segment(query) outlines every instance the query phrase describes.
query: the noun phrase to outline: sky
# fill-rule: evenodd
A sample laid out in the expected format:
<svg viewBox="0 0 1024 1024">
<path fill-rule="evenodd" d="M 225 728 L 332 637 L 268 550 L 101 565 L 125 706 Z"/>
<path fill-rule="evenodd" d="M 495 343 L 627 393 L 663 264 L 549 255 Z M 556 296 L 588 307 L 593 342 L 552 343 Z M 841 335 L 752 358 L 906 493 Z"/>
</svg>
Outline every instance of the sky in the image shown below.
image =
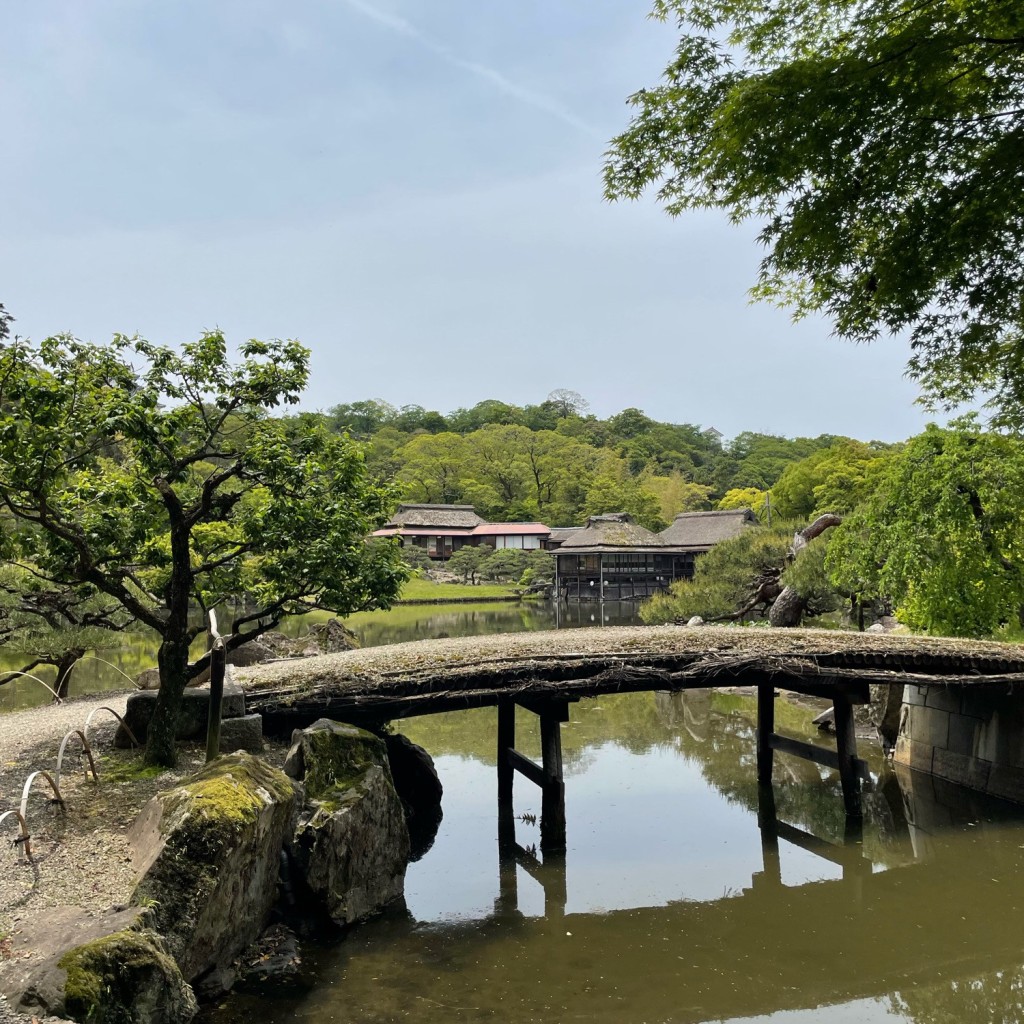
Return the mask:
<svg viewBox="0 0 1024 1024">
<path fill-rule="evenodd" d="M 184 0 L 168 5 L 120 0 L 0 0 L 0 110 L 4 156 L 0 166 L 0 300 L 16 318 L 16 332 L 36 340 L 63 331 L 97 342 L 121 331 L 173 346 L 218 326 L 235 343 L 251 337 L 297 337 L 314 353 L 306 409 L 370 398 L 446 411 L 492 398 L 516 404 L 539 403 L 556 387 L 578 391 L 601 418 L 634 406 L 657 420 L 714 426 L 729 438 L 742 430 L 813 436 L 824 432 L 893 441 L 919 432 L 927 421 L 903 372 L 908 352 L 900 339 L 860 347 L 836 340 L 823 320 L 793 324 L 787 312 L 747 301 L 760 257 L 756 223 L 736 227 L 711 211 L 672 220 L 651 201 L 609 204 L 601 196 L 602 153 L 629 121 L 628 94 L 656 82 L 673 49 L 675 30 L 647 18 L 649 0 L 291 0 Z"/>
</svg>

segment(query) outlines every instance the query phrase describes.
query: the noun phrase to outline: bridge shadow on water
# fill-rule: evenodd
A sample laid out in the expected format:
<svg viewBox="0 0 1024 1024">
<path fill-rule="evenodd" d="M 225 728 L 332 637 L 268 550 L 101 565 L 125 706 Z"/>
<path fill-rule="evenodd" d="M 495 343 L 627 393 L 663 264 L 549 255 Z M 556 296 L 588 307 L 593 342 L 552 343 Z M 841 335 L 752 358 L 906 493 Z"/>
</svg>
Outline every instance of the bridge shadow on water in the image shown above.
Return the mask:
<svg viewBox="0 0 1024 1024">
<path fill-rule="evenodd" d="M 491 906 L 469 914 L 430 913 L 424 920 L 402 906 L 349 934 L 338 946 L 306 952 L 317 983 L 310 991 L 274 999 L 236 999 L 214 1020 L 459 1021 L 698 1022 L 772 1017 L 773 1024 L 827 1020 L 936 1024 L 1024 1020 L 1024 830 L 1021 810 L 875 759 L 862 821 L 844 817 L 837 778 L 799 761 L 783 759 L 779 779 L 771 790 L 750 781 L 755 741 L 753 720 L 741 698 L 696 693 L 632 696 L 579 716 L 583 737 L 566 745 L 568 789 L 567 853 L 537 853 L 532 815 L 501 813 L 492 854 L 481 865 L 469 843 L 450 861 L 445 880 L 457 892 L 477 870 L 490 876 Z M 728 842 L 743 838 L 745 878 L 710 895 L 686 876 L 692 862 L 680 851 L 676 893 L 654 906 L 629 906 L 642 858 L 593 882 L 593 823 L 573 796 L 609 749 L 598 742 L 602 721 L 611 716 L 630 758 L 660 752 L 661 764 L 683 762 L 701 776 L 730 819 Z M 662 813 L 688 823 L 692 832 L 715 828 L 688 782 Z M 476 742 L 481 776 L 493 781 L 493 734 Z M 619 840 L 625 849 L 648 842 L 629 821 L 623 820 Z M 487 811 L 482 802 L 468 811 L 474 823 Z M 726 846 L 709 844 L 707 857 L 720 856 Z M 493 731 L 493 712 L 478 713 Z M 446 743 L 466 749 L 451 732 Z M 588 834 L 574 843 L 574 827 Z"/>
</svg>

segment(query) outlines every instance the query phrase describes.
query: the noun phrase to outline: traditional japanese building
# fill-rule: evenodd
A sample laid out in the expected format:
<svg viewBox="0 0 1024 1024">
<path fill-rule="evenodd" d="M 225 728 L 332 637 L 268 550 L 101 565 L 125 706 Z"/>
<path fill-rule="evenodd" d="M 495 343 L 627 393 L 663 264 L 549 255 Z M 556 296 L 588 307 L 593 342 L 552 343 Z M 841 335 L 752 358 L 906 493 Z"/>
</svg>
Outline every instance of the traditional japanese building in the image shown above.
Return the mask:
<svg viewBox="0 0 1024 1024">
<path fill-rule="evenodd" d="M 493 549 L 540 550 L 546 546 L 546 542 L 551 533 L 551 529 L 543 523 L 529 522 L 531 523 L 483 523 L 475 527 L 471 534 L 473 542 L 479 546 Z"/>
<path fill-rule="evenodd" d="M 669 585 L 674 580 L 672 554 L 658 536 L 639 525 L 627 513 L 610 513 L 589 518 L 585 527 L 565 539 L 555 553 L 556 565 L 556 595 L 570 599 L 628 600 L 645 598 Z"/>
<path fill-rule="evenodd" d="M 643 528 L 624 512 L 590 517 L 585 527 L 569 533 L 556 550 L 556 594 L 565 599 L 641 600 L 670 586 L 677 579 L 692 577 L 696 558 L 721 541 L 737 535 L 758 521 L 749 509 L 717 512 L 680 513 L 664 532 L 655 534 Z"/>
<path fill-rule="evenodd" d="M 401 504 L 392 518 L 382 529 L 375 531 L 374 536 L 399 536 L 404 545 L 413 545 L 423 548 L 431 558 L 446 559 L 458 549 L 468 543 L 474 543 L 473 530 L 486 522 L 470 505 L 431 504 Z"/>
</svg>

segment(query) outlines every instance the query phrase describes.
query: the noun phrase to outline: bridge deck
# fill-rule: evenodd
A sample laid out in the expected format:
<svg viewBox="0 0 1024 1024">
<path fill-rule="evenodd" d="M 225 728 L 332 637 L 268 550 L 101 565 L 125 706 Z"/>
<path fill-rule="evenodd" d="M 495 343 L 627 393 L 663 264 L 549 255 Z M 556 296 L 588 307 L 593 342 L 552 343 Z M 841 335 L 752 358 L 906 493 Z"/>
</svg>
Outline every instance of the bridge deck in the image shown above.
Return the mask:
<svg viewBox="0 0 1024 1024">
<path fill-rule="evenodd" d="M 983 641 L 810 630 L 662 626 L 656 627 L 606 627 L 418 641 L 235 670 L 251 710 L 286 719 L 323 715 L 368 720 L 383 720 L 500 703 L 509 700 L 571 700 L 611 692 L 679 689 L 772 682 L 775 686 L 828 697 L 844 692 L 851 700 L 866 700 L 866 685 L 1008 685 L 1024 683 L 1024 647 Z"/>
</svg>

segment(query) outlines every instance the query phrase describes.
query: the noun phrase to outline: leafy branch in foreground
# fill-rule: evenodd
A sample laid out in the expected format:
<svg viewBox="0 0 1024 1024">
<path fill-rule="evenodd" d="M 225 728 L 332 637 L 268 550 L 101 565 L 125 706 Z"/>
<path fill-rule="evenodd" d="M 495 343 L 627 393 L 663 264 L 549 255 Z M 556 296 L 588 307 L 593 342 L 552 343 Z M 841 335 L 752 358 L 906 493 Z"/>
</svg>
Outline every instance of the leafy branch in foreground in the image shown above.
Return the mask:
<svg viewBox="0 0 1024 1024">
<path fill-rule="evenodd" d="M 869 342 L 885 334 L 908 333 L 913 347 L 910 369 L 933 405 L 947 408 L 979 395 L 990 396 L 1004 423 L 1024 426 L 1024 166 L 1024 7 L 1016 0 L 969 3 L 956 0 L 788 0 L 766 5 L 757 0 L 656 0 L 654 16 L 678 22 L 682 37 L 660 83 L 629 98 L 636 112 L 628 129 L 613 141 L 604 173 L 608 198 L 635 198 L 652 188 L 670 214 L 705 208 L 723 209 L 734 222 L 756 218 L 766 250 L 754 296 L 792 307 L 797 317 L 823 312 L 841 338 Z"/>
</svg>

